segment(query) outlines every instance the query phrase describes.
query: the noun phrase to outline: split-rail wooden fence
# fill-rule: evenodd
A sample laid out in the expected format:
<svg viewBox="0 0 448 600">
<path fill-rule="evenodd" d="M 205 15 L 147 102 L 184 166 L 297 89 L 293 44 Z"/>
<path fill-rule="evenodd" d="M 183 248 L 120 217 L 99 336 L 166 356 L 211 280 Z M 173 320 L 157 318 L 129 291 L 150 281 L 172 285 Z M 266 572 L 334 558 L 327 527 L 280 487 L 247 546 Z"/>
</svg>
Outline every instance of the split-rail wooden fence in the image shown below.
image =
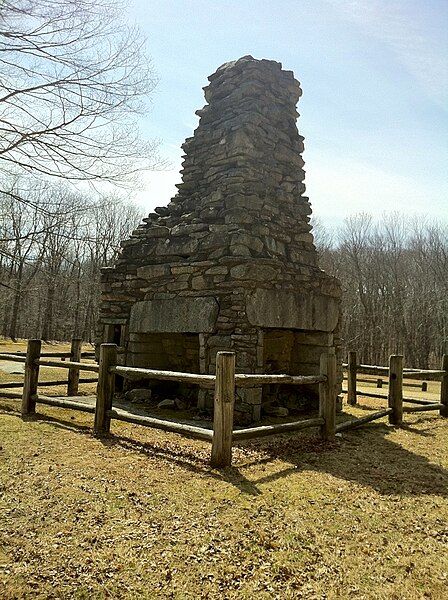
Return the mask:
<svg viewBox="0 0 448 600">
<path fill-rule="evenodd" d="M 448 417 L 448 353 L 442 356 L 441 370 L 407 368 L 403 368 L 403 357 L 398 355 L 391 355 L 388 367 L 362 364 L 358 363 L 358 355 L 356 351 L 349 351 L 348 356 L 348 362 L 343 365 L 347 374 L 344 378 L 347 382 L 347 389 L 343 390 L 347 395 L 347 404 L 356 405 L 358 395 L 386 400 L 390 409 L 395 406 L 394 416 L 389 418 L 391 423 L 400 424 L 403 418 L 403 413 L 431 411 L 439 411 L 441 416 Z M 418 398 L 403 396 L 404 388 L 409 387 L 413 388 L 418 387 L 427 392 L 427 381 L 441 381 L 439 402 Z M 373 384 L 375 380 L 359 378 L 358 374 L 376 376 L 381 375 L 381 382 L 385 377 L 388 381 L 388 395 L 363 390 L 359 391 L 357 386 L 358 382 L 369 382 Z M 416 380 L 421 380 L 422 384 L 412 384 Z"/>
<path fill-rule="evenodd" d="M 21 408 L 22 416 L 27 417 L 35 413 L 37 403 L 68 409 L 72 409 L 94 414 L 93 432 L 97 437 L 109 434 L 112 419 L 177 433 L 211 442 L 211 465 L 215 467 L 230 467 L 233 442 L 248 439 L 295 431 L 311 427 L 319 427 L 321 436 L 325 440 L 332 440 L 337 432 L 348 430 L 387 416 L 391 424 L 400 426 L 403 416 L 403 402 L 414 402 L 417 406 L 405 408 L 405 412 L 429 410 L 439 410 L 442 416 L 448 417 L 448 355 L 443 357 L 442 369 L 438 371 L 432 370 L 403 369 L 403 356 L 391 356 L 389 368 L 358 364 L 356 354 L 350 352 L 347 366 L 348 404 L 356 404 L 356 388 L 357 374 L 362 373 L 387 375 L 389 383 L 388 396 L 363 392 L 362 395 L 388 399 L 388 407 L 364 417 L 336 424 L 337 376 L 335 349 L 331 349 L 321 356 L 319 375 L 309 376 L 278 374 L 241 374 L 235 372 L 235 352 L 217 352 L 216 374 L 199 374 L 130 367 L 117 365 L 117 346 L 113 344 L 101 344 L 99 364 L 82 362 L 81 358 L 93 358 L 93 352 L 81 353 L 81 340 L 73 339 L 71 351 L 66 353 L 41 353 L 41 340 L 28 340 L 27 353 L 0 353 L 0 359 L 25 363 L 23 390 L 21 394 L 0 389 L 0 395 L 11 398 L 21 397 L 22 403 Z M 191 383 L 205 388 L 214 389 L 214 406 L 213 429 L 136 414 L 113 406 L 116 375 L 129 380 L 151 379 Z M 234 429 L 233 418 L 236 388 L 259 387 L 264 384 L 283 384 L 292 385 L 319 384 L 319 413 L 317 417 L 276 424 Z M 81 398 L 52 397 L 38 393 L 38 386 L 61 385 L 64 381 L 39 381 L 39 366 L 68 369 L 67 396 L 77 396 L 79 383 L 97 381 L 96 406 L 83 403 Z M 403 374 L 410 379 L 441 380 L 440 403 L 403 398 Z M 79 379 L 81 370 L 98 374 L 98 379 Z M 1 385 L 15 388 L 17 383 Z"/>
</svg>

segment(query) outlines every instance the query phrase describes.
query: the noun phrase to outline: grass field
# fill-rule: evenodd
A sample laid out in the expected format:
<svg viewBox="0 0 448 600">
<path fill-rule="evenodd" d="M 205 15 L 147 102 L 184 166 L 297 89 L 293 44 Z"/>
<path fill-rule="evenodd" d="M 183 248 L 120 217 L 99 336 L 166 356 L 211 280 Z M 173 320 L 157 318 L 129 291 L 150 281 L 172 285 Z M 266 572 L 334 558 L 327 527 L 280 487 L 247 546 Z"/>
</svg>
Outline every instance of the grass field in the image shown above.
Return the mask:
<svg viewBox="0 0 448 600">
<path fill-rule="evenodd" d="M 279 598 L 334 599 L 339 598 L 448 599 L 448 422 L 432 412 L 406 416 L 406 426 L 400 429 L 388 427 L 385 420 L 339 436 L 334 444 L 322 444 L 313 429 L 307 434 L 292 434 L 238 445 L 234 452 L 234 466 L 222 472 L 208 468 L 210 444 L 114 421 L 110 439 L 98 440 L 91 436 L 92 415 L 39 406 L 37 418 L 23 422 L 18 415 L 18 401 L 0 399 L 0 598 L 151 599 Z M 360 397 L 360 406 L 347 408 L 344 416 L 365 414 L 366 408 L 379 408 L 380 401 Z"/>
</svg>

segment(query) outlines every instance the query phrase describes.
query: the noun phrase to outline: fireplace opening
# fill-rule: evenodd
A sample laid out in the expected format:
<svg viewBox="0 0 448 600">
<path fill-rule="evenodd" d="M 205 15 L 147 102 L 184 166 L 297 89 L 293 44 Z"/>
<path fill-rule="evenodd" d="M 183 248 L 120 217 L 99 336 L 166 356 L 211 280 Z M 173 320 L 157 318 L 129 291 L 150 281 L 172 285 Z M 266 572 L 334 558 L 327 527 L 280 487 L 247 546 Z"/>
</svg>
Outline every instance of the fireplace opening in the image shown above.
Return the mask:
<svg viewBox="0 0 448 600">
<path fill-rule="evenodd" d="M 302 330 L 265 329 L 263 333 L 263 372 L 273 374 L 308 375 L 315 375 L 319 374 L 320 354 L 327 352 L 331 341 L 329 334 L 325 332 Z M 305 412 L 317 410 L 318 406 L 318 385 L 298 386 L 284 384 L 263 386 L 262 405 L 266 412 L 270 406 L 286 407 L 288 411 Z"/>
<path fill-rule="evenodd" d="M 128 365 L 136 367 L 169 371 L 199 373 L 199 335 L 191 333 L 132 333 L 130 337 L 128 351 Z M 161 400 L 169 398 L 181 399 L 188 406 L 193 405 L 197 402 L 198 390 L 197 386 L 183 383 L 155 380 L 143 380 L 138 382 L 132 381 L 132 387 L 147 387 L 151 389 L 154 400 Z"/>
</svg>

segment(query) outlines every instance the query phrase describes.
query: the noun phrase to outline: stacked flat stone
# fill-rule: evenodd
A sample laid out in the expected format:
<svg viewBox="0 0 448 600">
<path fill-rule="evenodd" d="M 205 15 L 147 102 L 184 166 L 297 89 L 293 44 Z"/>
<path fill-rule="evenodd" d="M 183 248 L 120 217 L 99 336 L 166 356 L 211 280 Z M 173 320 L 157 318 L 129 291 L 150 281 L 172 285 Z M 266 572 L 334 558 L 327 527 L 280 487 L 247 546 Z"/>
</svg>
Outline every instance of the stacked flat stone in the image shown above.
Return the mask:
<svg viewBox="0 0 448 600">
<path fill-rule="evenodd" d="M 210 84 L 204 88 L 207 105 L 197 112 L 201 120 L 193 136 L 185 141 L 182 174 L 177 194 L 167 206 L 155 209 L 122 245 L 123 251 L 114 268 L 103 269 L 103 286 L 101 324 L 120 323 L 128 325 L 131 306 L 137 301 L 210 296 L 217 300 L 219 307 L 212 332 L 200 334 L 200 372 L 213 372 L 216 351 L 234 349 L 237 353 L 237 369 L 241 372 L 261 372 L 266 366 L 263 362 L 263 332 L 248 319 L 247 296 L 255 290 L 276 291 L 278 299 L 284 291 L 315 292 L 328 299 L 333 311 L 339 311 L 339 283 L 319 269 L 310 223 L 311 207 L 305 192 L 302 152 L 303 140 L 296 128 L 296 104 L 301 95 L 300 85 L 291 71 L 282 70 L 281 63 L 247 57 L 225 64 L 209 77 Z M 150 357 L 143 357 L 133 350 L 132 333 L 127 338 L 127 364 L 147 364 Z M 260 403 L 260 394 L 247 389 L 241 399 L 243 408 L 256 415 L 253 406 Z M 338 341 L 336 329 L 331 339 L 317 344 L 313 352 Z M 308 370 L 314 373 L 316 369 L 313 354 L 313 367 Z"/>
</svg>

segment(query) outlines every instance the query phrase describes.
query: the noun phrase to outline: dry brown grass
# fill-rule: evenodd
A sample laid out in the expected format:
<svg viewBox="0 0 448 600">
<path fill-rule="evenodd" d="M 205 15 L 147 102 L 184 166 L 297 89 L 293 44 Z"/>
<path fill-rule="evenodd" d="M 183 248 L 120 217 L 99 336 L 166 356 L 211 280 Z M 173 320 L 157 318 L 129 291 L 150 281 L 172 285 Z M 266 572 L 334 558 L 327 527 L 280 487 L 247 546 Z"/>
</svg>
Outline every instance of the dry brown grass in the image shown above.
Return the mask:
<svg viewBox="0 0 448 600">
<path fill-rule="evenodd" d="M 448 597 L 447 521 L 448 513 L 448 422 L 430 412 L 408 417 L 403 429 L 388 428 L 385 421 L 343 434 L 333 445 L 324 445 L 312 434 L 294 434 L 242 444 L 234 450 L 234 467 L 221 472 L 208 468 L 210 444 L 114 421 L 112 438 L 100 441 L 91 436 L 92 415 L 41 406 L 35 420 L 21 421 L 16 401 L 0 400 L 0 598 L 7 600 L 14 598 L 109 598 L 126 599 L 173 598 L 180 599 L 213 598 L 402 599 L 430 598 L 437 600 Z M 365 414 L 365 408 L 379 407 L 379 402 L 360 398 L 361 406 L 349 410 L 353 414 Z"/>
</svg>

